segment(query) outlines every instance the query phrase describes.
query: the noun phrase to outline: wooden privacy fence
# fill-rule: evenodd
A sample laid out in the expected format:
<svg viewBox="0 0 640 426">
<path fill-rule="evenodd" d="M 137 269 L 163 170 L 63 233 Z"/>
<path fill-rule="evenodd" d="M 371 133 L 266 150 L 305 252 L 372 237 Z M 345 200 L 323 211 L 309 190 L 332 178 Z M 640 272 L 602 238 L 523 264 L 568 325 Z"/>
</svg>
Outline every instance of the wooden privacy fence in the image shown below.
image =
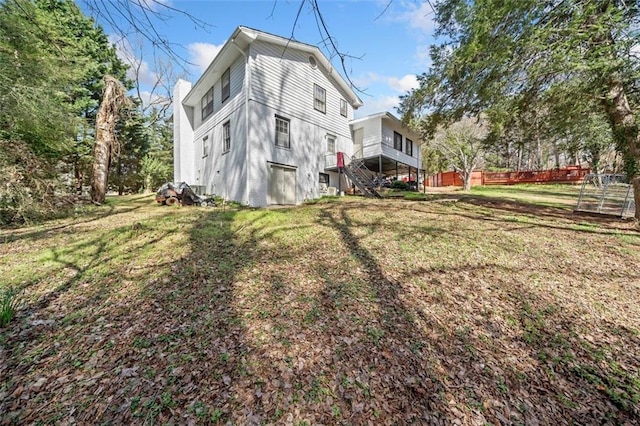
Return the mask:
<svg viewBox="0 0 640 426">
<path fill-rule="evenodd" d="M 492 172 L 480 171 L 475 171 L 472 173 L 471 186 L 484 185 L 508 185 L 524 183 L 581 183 L 586 175 L 590 173 L 590 169 L 577 166 L 572 166 L 560 169 L 537 171 Z M 463 182 L 459 174 L 453 171 L 448 171 L 427 177 L 426 181 L 426 185 L 432 187 L 457 186 L 463 186 Z"/>
</svg>

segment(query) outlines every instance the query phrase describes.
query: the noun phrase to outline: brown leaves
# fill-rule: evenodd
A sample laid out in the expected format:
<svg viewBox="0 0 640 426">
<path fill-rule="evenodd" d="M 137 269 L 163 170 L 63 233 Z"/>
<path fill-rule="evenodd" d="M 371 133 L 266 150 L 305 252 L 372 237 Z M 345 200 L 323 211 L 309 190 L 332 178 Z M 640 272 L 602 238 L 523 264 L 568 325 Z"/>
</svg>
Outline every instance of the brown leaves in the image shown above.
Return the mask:
<svg viewBox="0 0 640 426">
<path fill-rule="evenodd" d="M 86 272 L 76 272 L 66 290 L 44 281 L 33 289 L 32 300 L 51 298 L 51 303 L 33 303 L 1 337 L 0 377 L 9 379 L 0 391 L 0 422 L 136 423 L 341 424 L 564 424 L 611 420 L 623 423 L 638 417 L 638 405 L 633 402 L 640 368 L 640 310 L 632 301 L 640 296 L 631 261 L 639 259 L 628 242 L 612 234 L 575 231 L 565 217 L 538 217 L 519 229 L 504 229 L 521 223 L 503 219 L 511 214 L 484 206 L 436 203 L 368 202 L 357 205 L 347 202 L 340 204 L 271 211 L 249 211 L 200 214 L 198 210 L 175 210 L 163 221 L 155 210 L 125 212 L 95 221 L 105 228 L 155 221 L 121 244 L 155 254 L 127 259 L 126 266 L 113 262 L 120 252 L 111 247 Z M 74 238 L 94 242 L 100 229 L 84 228 L 66 236 L 65 244 L 74 247 Z M 156 230 L 174 226 L 178 220 L 184 225 L 167 240 L 153 240 Z M 168 247 L 182 254 L 165 263 Z M 58 233 L 44 237 L 47 245 L 56 245 Z M 27 248 L 12 244 L 10 248 L 28 257 Z"/>
</svg>

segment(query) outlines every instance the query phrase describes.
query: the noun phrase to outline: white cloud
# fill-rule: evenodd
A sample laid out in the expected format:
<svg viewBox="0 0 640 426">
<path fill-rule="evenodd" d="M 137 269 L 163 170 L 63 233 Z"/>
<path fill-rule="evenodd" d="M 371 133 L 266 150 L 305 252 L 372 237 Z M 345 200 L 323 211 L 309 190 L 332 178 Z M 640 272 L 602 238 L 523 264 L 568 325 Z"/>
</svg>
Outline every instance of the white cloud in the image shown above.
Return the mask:
<svg viewBox="0 0 640 426">
<path fill-rule="evenodd" d="M 413 89 L 418 87 L 418 82 L 416 76 L 412 74 L 408 74 L 400 78 L 392 77 L 388 79 L 388 83 L 390 87 L 399 92 L 405 93 Z"/>
<path fill-rule="evenodd" d="M 402 4 L 406 10 L 397 15 L 399 20 L 407 22 L 413 28 L 430 35 L 435 28 L 435 23 L 433 19 L 435 15 L 430 2 L 424 1 L 417 4 L 413 2 Z"/>
<path fill-rule="evenodd" d="M 189 44 L 187 47 L 189 54 L 189 61 L 197 68 L 200 73 L 203 73 L 218 53 L 225 43 L 218 45 L 198 42 Z"/>
<path fill-rule="evenodd" d="M 360 88 L 366 89 L 368 87 L 373 83 L 380 81 L 383 77 L 373 72 L 369 72 L 364 75 L 357 77 L 351 79 L 354 85 Z"/>
<path fill-rule="evenodd" d="M 153 11 L 157 11 L 161 9 L 172 5 L 172 2 L 169 0 L 140 0 L 139 3 L 142 8 Z"/>
<path fill-rule="evenodd" d="M 399 97 L 395 96 L 380 96 L 371 100 L 363 99 L 364 105 L 354 112 L 355 118 L 360 118 L 372 114 L 381 112 L 388 111 L 395 113 L 395 108 L 399 106 Z"/>
<path fill-rule="evenodd" d="M 153 106 L 160 107 L 168 104 L 171 101 L 167 97 L 156 94 L 149 91 L 140 91 L 140 99 L 144 108 L 149 108 L 147 107 Z"/>
<path fill-rule="evenodd" d="M 154 85 L 158 80 L 158 75 L 152 70 L 147 61 L 137 58 L 132 45 L 127 39 L 118 37 L 114 35 L 109 35 L 109 41 L 115 45 L 117 56 L 124 62 L 130 66 L 127 72 L 127 77 L 132 80 L 137 81 L 143 85 Z"/>
</svg>

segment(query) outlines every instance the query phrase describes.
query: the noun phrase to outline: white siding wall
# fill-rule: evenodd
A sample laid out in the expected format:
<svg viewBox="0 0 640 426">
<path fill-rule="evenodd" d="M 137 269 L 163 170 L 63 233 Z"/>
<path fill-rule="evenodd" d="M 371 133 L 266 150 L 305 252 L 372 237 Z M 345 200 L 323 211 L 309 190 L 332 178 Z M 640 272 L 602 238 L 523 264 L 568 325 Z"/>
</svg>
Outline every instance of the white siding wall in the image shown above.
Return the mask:
<svg viewBox="0 0 640 426">
<path fill-rule="evenodd" d="M 382 154 L 388 157 L 414 167 L 418 167 L 418 160 L 420 147 L 418 146 L 419 141 L 418 137 L 409 133 L 407 129 L 402 126 L 398 123 L 393 122 L 390 120 L 382 120 L 382 143 L 381 148 L 383 149 Z M 394 147 L 394 131 L 402 135 L 402 151 L 396 150 Z M 413 151 L 412 156 L 406 155 L 406 140 L 408 136 L 413 142 Z"/>
<path fill-rule="evenodd" d="M 380 143 L 382 139 L 382 127 L 381 118 L 377 117 L 373 117 L 369 119 L 354 125 L 353 130 L 362 129 L 363 133 L 363 152 L 361 156 L 364 158 L 380 155 L 382 153 Z"/>
<path fill-rule="evenodd" d="M 207 126 L 211 120 L 215 121 L 217 115 L 228 115 L 231 110 L 235 109 L 238 103 L 244 101 L 243 83 L 245 76 L 245 59 L 241 57 L 230 66 L 230 97 L 222 103 L 222 86 L 220 78 L 214 84 L 214 112 L 202 122 L 202 115 L 200 99 L 197 100 L 197 105 L 194 109 L 194 128 L 198 130 L 201 125 Z M 226 70 L 221 70 L 221 75 Z"/>
<path fill-rule="evenodd" d="M 191 83 L 180 79 L 176 84 L 174 88 L 173 96 L 175 108 L 173 117 L 174 123 L 174 181 L 179 182 L 183 181 L 190 182 L 194 182 L 194 169 L 193 130 L 189 116 L 190 108 L 182 106 L 182 101 L 191 89 Z"/>
<path fill-rule="evenodd" d="M 196 129 L 193 139 L 193 149 L 195 161 L 194 168 L 194 184 L 206 186 L 206 192 L 221 196 L 228 200 L 242 202 L 246 201 L 246 161 L 245 94 L 243 90 L 245 74 L 245 66 L 244 57 L 236 61 L 230 68 L 230 97 L 222 103 L 221 92 L 221 81 L 217 81 L 214 85 L 214 113 L 201 122 L 201 110 L 198 103 L 195 120 Z M 230 121 L 231 137 L 231 148 L 229 152 L 223 154 L 223 124 Z M 207 156 L 203 158 L 203 138 L 208 135 L 209 151 Z"/>
<path fill-rule="evenodd" d="M 250 158 L 249 184 L 251 204 L 255 206 L 267 206 L 268 180 L 268 164 L 273 163 L 281 164 L 296 168 L 296 203 L 319 196 L 319 173 L 324 172 L 327 149 L 326 135 L 330 134 L 336 137 L 336 151 L 343 151 L 350 157 L 353 149 L 349 124 L 353 112 L 349 104 L 347 117 L 340 116 L 340 101 L 343 97 L 319 68 L 313 68 L 309 65 L 308 56 L 302 52 L 289 50 L 283 53 L 282 48 L 261 42 L 251 44 L 251 94 L 249 122 Z M 291 149 L 275 147 L 275 114 L 290 120 Z M 315 110 L 313 100 L 314 82 L 326 90 L 326 114 Z"/>
</svg>

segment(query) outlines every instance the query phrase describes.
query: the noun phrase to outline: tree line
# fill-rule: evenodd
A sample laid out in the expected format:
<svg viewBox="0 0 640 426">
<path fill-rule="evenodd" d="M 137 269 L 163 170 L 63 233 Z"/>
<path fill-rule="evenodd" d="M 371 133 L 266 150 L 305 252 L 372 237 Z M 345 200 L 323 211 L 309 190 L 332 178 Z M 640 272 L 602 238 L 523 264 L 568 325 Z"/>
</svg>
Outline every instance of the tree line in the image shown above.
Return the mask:
<svg viewBox="0 0 640 426">
<path fill-rule="evenodd" d="M 112 79 L 126 91 L 136 84 L 127 77 L 128 65 L 119 58 L 106 33 L 71 0 L 6 0 L 0 4 L 0 180 L 0 224 L 17 223 L 53 214 L 64 205 L 72 205 L 79 195 L 86 194 L 95 165 L 96 123 L 100 109 L 104 105 L 105 83 Z M 165 110 L 144 108 L 139 98 L 126 95 L 126 101 L 118 112 L 114 132 L 118 148 L 110 150 L 107 160 L 108 186 L 104 189 L 123 193 L 152 189 L 172 176 L 172 125 L 162 114 Z"/>
<path fill-rule="evenodd" d="M 640 4 L 636 1 L 606 0 L 440 0 L 431 3 L 437 27 L 436 35 L 442 41 L 430 48 L 432 64 L 429 70 L 418 77 L 419 86 L 402 98 L 400 110 L 405 121 L 421 131 L 426 140 L 434 140 L 425 156 L 429 160 L 450 163 L 457 160 L 438 147 L 443 145 L 465 155 L 481 153 L 482 159 L 497 167 L 516 169 L 542 167 L 549 156 L 559 165 L 561 156 L 588 161 L 596 172 L 616 165 L 612 158 L 606 158 L 614 148 L 622 170 L 633 184 L 636 206 L 640 205 L 640 139 L 638 117 L 640 101 Z M 480 126 L 483 132 L 459 131 L 466 120 L 466 126 Z M 460 132 L 472 143 L 461 143 Z M 636 208 L 636 218 L 640 220 L 640 209 Z"/>
</svg>

